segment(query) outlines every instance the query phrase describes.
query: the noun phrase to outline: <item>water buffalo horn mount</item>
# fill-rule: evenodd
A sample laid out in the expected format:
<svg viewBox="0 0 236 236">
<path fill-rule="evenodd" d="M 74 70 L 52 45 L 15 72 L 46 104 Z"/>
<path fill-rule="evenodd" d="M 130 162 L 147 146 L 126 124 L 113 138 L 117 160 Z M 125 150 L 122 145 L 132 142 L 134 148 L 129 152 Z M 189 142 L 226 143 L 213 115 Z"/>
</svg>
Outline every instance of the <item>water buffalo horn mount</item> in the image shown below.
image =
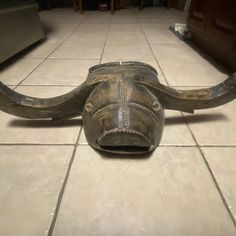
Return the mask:
<svg viewBox="0 0 236 236">
<path fill-rule="evenodd" d="M 62 120 L 82 115 L 83 124 L 86 137 L 89 144 L 96 149 L 116 153 L 123 153 L 134 154 L 150 152 L 156 148 L 160 142 L 165 122 L 164 115 L 164 109 L 169 109 L 192 113 L 197 109 L 206 109 L 222 105 L 233 100 L 236 96 L 236 74 L 232 75 L 223 82 L 211 88 L 192 90 L 177 90 L 164 85 L 159 82 L 157 72 L 154 68 L 147 64 L 139 62 L 127 62 L 117 63 L 113 62 L 94 66 L 89 69 L 89 73 L 85 82 L 75 89 L 68 93 L 61 96 L 45 99 L 31 97 L 20 94 L 12 90 L 0 82 L 0 110 L 16 116 L 32 119 L 51 118 L 54 120 Z"/>
</svg>

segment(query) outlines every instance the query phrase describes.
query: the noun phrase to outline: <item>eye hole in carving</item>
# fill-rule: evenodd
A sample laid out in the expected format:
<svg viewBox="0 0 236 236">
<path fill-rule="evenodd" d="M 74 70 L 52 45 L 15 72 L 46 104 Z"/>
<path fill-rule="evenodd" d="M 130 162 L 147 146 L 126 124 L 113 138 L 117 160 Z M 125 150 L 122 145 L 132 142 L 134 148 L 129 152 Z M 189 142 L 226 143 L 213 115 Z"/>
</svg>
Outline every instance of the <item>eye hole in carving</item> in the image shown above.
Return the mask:
<svg viewBox="0 0 236 236">
<path fill-rule="evenodd" d="M 160 110 L 160 103 L 158 101 L 154 101 L 152 105 L 153 110 L 157 111 Z"/>
<path fill-rule="evenodd" d="M 85 108 L 87 112 L 91 112 L 93 109 L 93 104 L 91 103 L 87 103 L 85 106 Z"/>
</svg>

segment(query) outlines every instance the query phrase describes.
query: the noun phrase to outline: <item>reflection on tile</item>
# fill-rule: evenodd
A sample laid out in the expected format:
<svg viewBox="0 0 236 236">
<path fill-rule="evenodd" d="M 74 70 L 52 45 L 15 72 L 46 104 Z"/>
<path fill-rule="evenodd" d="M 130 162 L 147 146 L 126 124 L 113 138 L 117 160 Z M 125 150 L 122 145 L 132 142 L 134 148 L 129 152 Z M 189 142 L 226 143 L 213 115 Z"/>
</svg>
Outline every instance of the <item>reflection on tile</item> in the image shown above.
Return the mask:
<svg viewBox="0 0 236 236">
<path fill-rule="evenodd" d="M 105 47 L 103 57 L 105 59 L 110 59 L 114 60 L 119 59 L 154 59 L 154 57 L 147 43 L 127 44 L 122 44 L 116 43 L 118 44 L 107 44 Z"/>
<path fill-rule="evenodd" d="M 127 158 L 119 158 L 112 155 L 103 157 L 88 146 L 79 146 L 66 188 L 54 231 L 54 235 L 60 236 L 65 235 L 95 235 L 99 236 L 138 235 L 192 235 L 196 236 L 205 235 L 212 235 L 216 236 L 227 235 L 235 235 L 235 229 L 209 174 L 197 148 L 179 148 L 161 147 L 153 153 L 152 157 L 136 159 L 134 156 Z"/>
<path fill-rule="evenodd" d="M 78 60 L 72 59 L 74 60 L 66 59 L 68 60 L 62 59 L 48 59 L 36 69 L 23 83 L 23 84 L 28 85 L 76 85 L 80 84 L 85 81 L 88 73 L 89 68 L 94 65 L 99 64 L 99 60 Z"/>
<path fill-rule="evenodd" d="M 100 59 L 103 47 L 103 44 L 91 43 L 71 43 L 65 44 L 67 43 L 63 44 L 49 57 L 52 58 L 68 58 L 87 59 Z"/>
<path fill-rule="evenodd" d="M 0 235 L 17 235 L 22 236 L 45 235 L 52 220 L 59 193 L 65 176 L 72 153 L 72 147 L 62 146 L 50 146 L 16 146 L 0 146 L 0 183 L 1 187 L 0 192 L 0 207 L 1 211 L 0 224 Z"/>
<path fill-rule="evenodd" d="M 193 133 L 197 140 L 200 145 L 236 145 L 236 119 L 235 121 L 236 113 L 236 101 L 233 101 L 220 107 L 204 110 L 196 111 L 194 116 L 192 115 L 186 115 L 187 120 Z"/>
<path fill-rule="evenodd" d="M 230 147 L 220 148 L 211 147 L 209 148 L 202 148 L 202 150 L 208 162 L 216 180 L 225 198 L 231 212 L 235 219 L 236 221 L 236 190 L 235 186 L 236 176 L 236 168 L 235 170 L 236 162 L 236 147 L 228 148 Z"/>
<path fill-rule="evenodd" d="M 17 117 L 1 112 L 0 115 L 0 131 L 1 129 L 0 143 L 21 143 L 58 144 L 74 144 L 79 133 L 81 122 L 79 118 L 71 120 L 67 120 L 59 123 L 54 123 L 50 120 L 32 120 L 24 119 Z M 45 87 L 19 86 L 16 91 L 30 96 L 41 97 L 51 97 L 61 95 L 72 90 L 72 87 Z"/>
<path fill-rule="evenodd" d="M 16 85 L 22 80 L 40 64 L 42 60 L 40 59 L 22 59 L 21 57 L 21 59 L 1 66 L 0 71 L 0 81 L 8 85 Z"/>
</svg>

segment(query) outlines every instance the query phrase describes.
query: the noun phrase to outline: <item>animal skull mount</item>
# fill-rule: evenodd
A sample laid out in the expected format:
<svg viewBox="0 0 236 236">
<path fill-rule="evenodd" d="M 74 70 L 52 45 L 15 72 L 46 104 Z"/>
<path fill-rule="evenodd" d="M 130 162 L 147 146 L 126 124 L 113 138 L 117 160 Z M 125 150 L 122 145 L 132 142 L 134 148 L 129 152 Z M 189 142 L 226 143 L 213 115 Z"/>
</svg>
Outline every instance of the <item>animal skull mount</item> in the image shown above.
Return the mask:
<svg viewBox="0 0 236 236">
<path fill-rule="evenodd" d="M 89 69 L 89 73 L 85 82 L 72 91 L 64 95 L 52 98 L 44 99 L 36 98 L 22 95 L 10 89 L 0 82 L 0 109 L 10 114 L 21 117 L 33 119 L 44 118 L 52 118 L 52 120 L 62 120 L 82 115 L 83 124 L 86 137 L 89 144 L 96 149 L 114 153 L 145 153 L 154 150 L 160 142 L 165 122 L 164 117 L 164 109 L 169 109 L 192 113 L 197 109 L 204 109 L 219 106 L 231 101 L 236 97 L 236 74 L 232 75 L 222 83 L 213 87 L 205 89 L 189 90 L 177 90 L 164 85 L 159 82 L 157 75 L 157 71 L 150 65 L 138 62 L 125 62 L 121 63 L 107 63 L 94 66 Z"/>
</svg>

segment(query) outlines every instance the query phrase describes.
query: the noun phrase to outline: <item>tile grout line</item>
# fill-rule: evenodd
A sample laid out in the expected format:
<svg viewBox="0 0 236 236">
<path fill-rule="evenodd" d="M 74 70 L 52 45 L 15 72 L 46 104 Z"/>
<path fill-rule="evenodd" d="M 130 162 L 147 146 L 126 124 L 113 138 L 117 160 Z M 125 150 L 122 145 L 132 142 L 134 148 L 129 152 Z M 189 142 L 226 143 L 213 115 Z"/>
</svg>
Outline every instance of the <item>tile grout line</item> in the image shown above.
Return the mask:
<svg viewBox="0 0 236 236">
<path fill-rule="evenodd" d="M 18 86 L 20 86 L 33 72 L 47 60 L 51 54 L 55 52 L 70 36 L 77 30 L 84 20 L 83 18 L 74 29 L 74 30 L 71 31 L 63 41 L 56 46 L 54 50 L 53 50 L 44 58 L 43 59 L 31 72 L 18 83 L 14 89 L 14 90 L 18 88 Z"/>
<path fill-rule="evenodd" d="M 111 16 L 110 22 L 106 33 L 106 37 L 104 42 L 103 47 L 99 61 L 99 64 L 101 64 L 103 57 L 105 49 L 105 48 L 107 41 L 109 35 L 112 22 L 112 20 L 113 16 Z"/>
<path fill-rule="evenodd" d="M 58 198 L 55 209 L 53 217 L 50 225 L 48 231 L 47 236 L 52 236 L 56 223 L 60 208 L 63 198 L 65 190 L 70 174 L 71 170 L 75 157 L 77 150 L 77 148 L 80 146 L 78 145 L 82 130 L 82 125 L 81 127 L 75 143 L 73 146 L 74 146 L 71 158 L 69 162 L 69 164 L 66 173 L 61 189 L 59 193 Z"/>
<path fill-rule="evenodd" d="M 60 144 L 54 143 L 0 143 L 0 146 L 73 146 L 76 144 L 64 143 L 58 143 Z M 205 148 L 203 147 L 212 148 L 236 148 L 236 145 L 199 145 L 200 148 Z M 175 144 L 159 144 L 158 147 L 197 147 L 197 145 L 179 144 L 181 145 Z M 79 143 L 76 145 L 81 146 L 89 146 L 89 144 L 87 143 Z"/>
<path fill-rule="evenodd" d="M 134 16 L 136 19 L 138 23 L 142 33 L 144 36 L 150 50 L 158 66 L 159 67 L 162 74 L 166 83 L 167 83 L 168 86 L 169 84 L 163 71 L 156 57 L 150 44 L 147 38 L 145 31 L 143 29 L 142 25 L 139 20 L 138 18 L 134 13 L 134 11 L 132 11 Z"/>
<path fill-rule="evenodd" d="M 206 158 L 202 150 L 200 145 L 199 145 L 197 140 L 192 130 L 191 129 L 190 125 L 188 124 L 187 119 L 184 115 L 183 112 L 181 112 L 183 117 L 190 132 L 192 137 L 194 140 L 196 144 L 197 149 L 198 149 L 203 161 L 204 162 L 207 169 L 208 170 L 211 177 L 214 185 L 215 185 L 216 189 L 217 190 L 220 197 L 225 208 L 228 213 L 233 224 L 236 230 L 236 219 L 235 219 L 233 214 L 230 209 L 226 199 L 225 198 L 223 192 L 221 190 L 220 186 L 219 186 L 215 176 L 211 168 L 209 163 Z"/>
</svg>

